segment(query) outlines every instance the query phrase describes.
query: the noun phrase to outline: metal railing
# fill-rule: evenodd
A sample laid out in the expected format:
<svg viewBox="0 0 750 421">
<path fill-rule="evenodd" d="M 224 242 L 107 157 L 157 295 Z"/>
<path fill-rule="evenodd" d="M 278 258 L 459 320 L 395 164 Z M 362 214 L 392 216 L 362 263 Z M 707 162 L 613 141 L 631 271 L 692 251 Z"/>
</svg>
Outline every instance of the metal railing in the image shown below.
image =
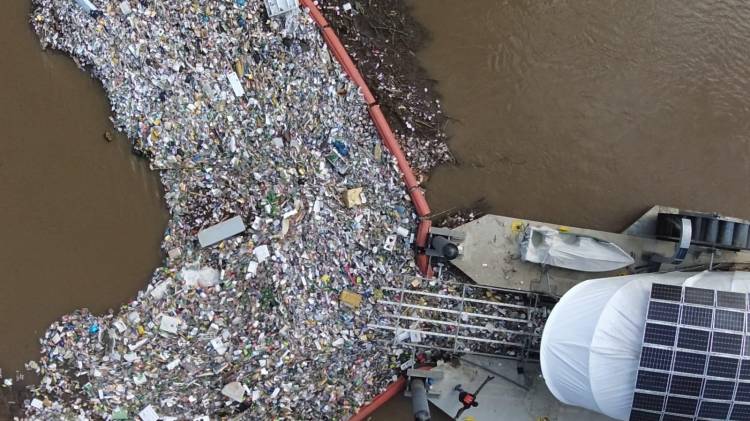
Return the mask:
<svg viewBox="0 0 750 421">
<path fill-rule="evenodd" d="M 387 287 L 381 288 L 384 296 L 378 302 L 378 316 L 376 322 L 370 323 L 368 327 L 393 332 L 393 345 L 446 351 L 458 354 L 474 354 L 502 358 L 537 360 L 541 333 L 549 308 L 542 304 L 537 294 L 476 285 L 413 277 L 404 277 L 400 288 Z"/>
</svg>

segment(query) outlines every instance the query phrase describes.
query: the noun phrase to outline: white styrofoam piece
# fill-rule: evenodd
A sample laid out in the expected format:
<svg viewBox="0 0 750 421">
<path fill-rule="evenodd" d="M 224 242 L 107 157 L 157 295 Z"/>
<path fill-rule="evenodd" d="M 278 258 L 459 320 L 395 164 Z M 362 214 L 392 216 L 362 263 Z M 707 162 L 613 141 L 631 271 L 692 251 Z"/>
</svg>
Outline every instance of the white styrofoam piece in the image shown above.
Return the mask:
<svg viewBox="0 0 750 421">
<path fill-rule="evenodd" d="M 243 87 L 237 74 L 233 71 L 226 74 L 232 89 L 236 97 L 240 97 L 244 96 L 245 92 Z"/>
<path fill-rule="evenodd" d="M 198 232 L 198 239 L 202 247 L 206 247 L 217 243 L 221 241 L 241 233 L 245 231 L 246 228 L 240 216 L 236 216 L 227 220 L 204 229 Z"/>
<path fill-rule="evenodd" d="M 141 419 L 143 421 L 158 421 L 159 417 L 152 405 L 149 405 L 140 411 L 138 415 Z"/>
<path fill-rule="evenodd" d="M 179 324 L 179 319 L 166 315 L 162 315 L 160 326 L 160 330 L 170 333 L 175 334 L 177 333 Z"/>
</svg>

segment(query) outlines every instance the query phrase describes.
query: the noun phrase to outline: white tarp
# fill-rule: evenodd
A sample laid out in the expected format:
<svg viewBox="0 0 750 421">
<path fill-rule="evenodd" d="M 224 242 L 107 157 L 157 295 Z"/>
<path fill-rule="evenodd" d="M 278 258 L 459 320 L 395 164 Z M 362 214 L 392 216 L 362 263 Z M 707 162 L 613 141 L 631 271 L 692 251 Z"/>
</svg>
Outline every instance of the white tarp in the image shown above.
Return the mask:
<svg viewBox="0 0 750 421">
<path fill-rule="evenodd" d="M 616 270 L 634 264 L 634 259 L 629 254 L 613 243 L 575 234 L 563 233 L 547 227 L 538 227 L 528 226 L 520 246 L 521 258 L 525 261 L 586 272 L 602 272 Z"/>
<path fill-rule="evenodd" d="M 552 311 L 546 323 L 541 343 L 540 358 L 542 372 L 549 390 L 562 402 L 596 411 L 616 419 L 628 420 L 635 386 L 651 283 L 659 283 L 681 285 L 720 290 L 742 292 L 750 292 L 750 272 L 706 272 L 696 273 L 676 272 L 664 274 L 646 274 L 591 280 L 579 284 L 566 293 Z"/>
</svg>

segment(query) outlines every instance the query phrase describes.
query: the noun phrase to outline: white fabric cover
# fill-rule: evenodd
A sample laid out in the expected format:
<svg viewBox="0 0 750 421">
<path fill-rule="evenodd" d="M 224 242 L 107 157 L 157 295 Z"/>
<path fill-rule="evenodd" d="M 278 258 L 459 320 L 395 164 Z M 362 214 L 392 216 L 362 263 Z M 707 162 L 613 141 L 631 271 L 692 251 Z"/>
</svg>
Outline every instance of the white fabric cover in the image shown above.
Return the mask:
<svg viewBox="0 0 750 421">
<path fill-rule="evenodd" d="M 587 272 L 603 272 L 616 270 L 634 264 L 634 259 L 629 254 L 613 243 L 589 237 L 566 233 L 562 233 L 556 230 L 544 226 L 538 227 L 528 226 L 520 246 L 521 257 L 524 261 Z"/>
<path fill-rule="evenodd" d="M 750 292 L 750 272 L 705 272 L 697 273 L 675 272 L 665 274 L 646 274 L 590 280 L 575 286 L 564 295 L 549 316 L 542 337 L 540 355 L 542 372 L 549 390 L 562 402 L 586 408 L 620 420 L 627 420 L 630 412 L 646 316 L 649 295 L 652 282 L 740 292 Z"/>
</svg>

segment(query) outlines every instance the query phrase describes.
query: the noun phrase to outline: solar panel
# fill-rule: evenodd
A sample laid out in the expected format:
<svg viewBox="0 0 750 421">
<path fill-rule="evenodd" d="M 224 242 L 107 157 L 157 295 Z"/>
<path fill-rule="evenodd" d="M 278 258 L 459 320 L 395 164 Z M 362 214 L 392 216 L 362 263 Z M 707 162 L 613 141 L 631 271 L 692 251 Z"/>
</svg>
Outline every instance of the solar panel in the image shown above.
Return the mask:
<svg viewBox="0 0 750 421">
<path fill-rule="evenodd" d="M 656 299 L 679 302 L 681 301 L 682 291 L 682 287 L 680 286 L 659 284 L 653 284 L 651 290 L 651 298 Z"/>
<path fill-rule="evenodd" d="M 638 389 L 651 391 L 662 392 L 666 391 L 669 379 L 669 374 L 665 373 L 655 372 L 643 370 L 639 370 L 638 372 L 636 389 Z"/>
<path fill-rule="evenodd" d="M 750 402 L 750 383 L 738 383 L 736 392 L 735 397 L 735 401 Z"/>
<path fill-rule="evenodd" d="M 750 340 L 745 339 L 749 323 L 747 294 L 671 285 L 653 284 L 649 302 L 630 421 L 673 421 L 698 419 L 715 420 L 750 420 Z"/>
<path fill-rule="evenodd" d="M 715 312 L 714 325 L 714 329 L 733 330 L 731 331 L 743 332 L 744 322 L 744 313 L 741 312 L 718 309 Z"/>
<path fill-rule="evenodd" d="M 678 351 L 675 356 L 674 367 L 674 371 L 692 374 L 703 374 L 706 360 L 706 355 L 702 354 Z"/>
<path fill-rule="evenodd" d="M 712 324 L 712 320 L 713 310 L 709 308 L 689 306 L 683 306 L 682 309 L 681 323 L 685 325 L 704 327 L 710 328 Z"/>
<path fill-rule="evenodd" d="M 634 395 L 633 407 L 641 409 L 657 411 L 662 411 L 663 406 L 665 397 L 664 395 L 656 394 L 649 394 L 637 392 Z"/>
<path fill-rule="evenodd" d="M 726 419 L 727 415 L 728 415 L 731 404 L 727 402 L 716 402 L 702 401 L 700 407 L 698 414 L 699 417 L 707 418 L 722 419 Z"/>
<path fill-rule="evenodd" d="M 717 307 L 732 308 L 742 310 L 746 310 L 746 294 L 742 293 L 729 292 L 725 291 L 717 291 Z"/>
<path fill-rule="evenodd" d="M 641 367 L 643 367 L 661 370 L 669 370 L 672 362 L 672 351 L 667 349 L 655 348 L 644 346 L 642 349 L 640 363 Z"/>
<path fill-rule="evenodd" d="M 735 359 L 725 357 L 715 356 L 711 355 L 709 358 L 707 373 L 709 376 L 727 378 L 733 379 L 736 378 L 736 373 L 739 361 Z"/>
<path fill-rule="evenodd" d="M 706 352 L 708 349 L 710 331 L 687 328 L 681 327 L 679 330 L 679 334 L 677 347 L 680 348 Z"/>
<path fill-rule="evenodd" d="M 709 399 L 726 400 L 731 400 L 733 396 L 735 387 L 735 383 L 731 381 L 712 379 L 707 379 L 703 391 L 703 398 Z"/>
<path fill-rule="evenodd" d="M 648 319 L 673 323 L 677 323 L 679 315 L 679 304 L 656 302 L 651 302 L 649 306 L 648 315 Z"/>
<path fill-rule="evenodd" d="M 644 342 L 653 344 L 669 346 L 673 346 L 675 342 L 675 338 L 677 327 L 675 326 L 652 323 L 647 323 L 644 338 Z"/>
<path fill-rule="evenodd" d="M 674 396 L 670 396 L 667 398 L 667 402 L 665 411 L 678 414 L 689 415 L 693 415 L 695 411 L 698 404 L 698 399 L 685 398 L 681 397 Z"/>
<path fill-rule="evenodd" d="M 703 378 L 699 377 L 694 377 L 675 375 L 673 375 L 669 391 L 671 394 L 693 396 L 699 396 L 700 394 L 703 382 Z"/>
<path fill-rule="evenodd" d="M 715 353 L 721 353 L 739 355 L 742 347 L 742 335 L 722 332 L 713 332 L 711 351 Z"/>
<path fill-rule="evenodd" d="M 734 403 L 730 416 L 730 420 L 742 421 L 746 421 L 750 420 L 750 405 L 746 405 Z"/>
<path fill-rule="evenodd" d="M 713 290 L 694 288 L 690 287 L 686 287 L 684 292 L 685 296 L 684 301 L 686 303 L 697 304 L 709 306 L 714 306 L 714 292 Z"/>
</svg>

